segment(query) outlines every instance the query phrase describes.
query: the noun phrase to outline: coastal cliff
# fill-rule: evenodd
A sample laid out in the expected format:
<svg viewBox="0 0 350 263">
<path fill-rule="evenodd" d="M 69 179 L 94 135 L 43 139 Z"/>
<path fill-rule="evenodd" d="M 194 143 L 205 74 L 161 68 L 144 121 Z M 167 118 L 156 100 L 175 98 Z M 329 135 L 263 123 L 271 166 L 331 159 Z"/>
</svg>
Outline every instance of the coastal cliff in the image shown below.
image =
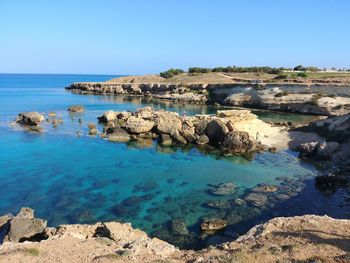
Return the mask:
<svg viewBox="0 0 350 263">
<path fill-rule="evenodd" d="M 130 77 L 117 78 L 106 82 L 91 83 L 85 82 L 72 84 L 65 89 L 78 94 L 120 95 L 145 96 L 155 99 L 170 100 L 175 102 L 199 104 L 217 104 L 229 106 L 256 108 L 322 115 L 342 115 L 350 112 L 350 95 L 347 83 L 327 82 L 312 82 L 308 83 L 304 82 L 298 83 L 284 82 L 278 83 L 257 83 L 252 80 L 250 81 L 234 80 L 220 76 L 220 78 L 209 77 L 204 74 L 199 76 L 187 76 L 186 78 L 176 79 L 169 81 L 158 76 Z"/>
</svg>

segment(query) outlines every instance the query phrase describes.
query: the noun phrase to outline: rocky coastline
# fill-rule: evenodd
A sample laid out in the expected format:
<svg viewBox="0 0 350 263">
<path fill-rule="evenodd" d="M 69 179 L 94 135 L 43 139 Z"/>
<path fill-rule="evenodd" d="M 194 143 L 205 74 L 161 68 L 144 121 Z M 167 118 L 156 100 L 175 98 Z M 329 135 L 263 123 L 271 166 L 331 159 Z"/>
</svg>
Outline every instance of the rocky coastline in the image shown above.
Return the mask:
<svg viewBox="0 0 350 263">
<path fill-rule="evenodd" d="M 189 83 L 185 84 L 181 83 L 118 83 L 103 82 L 99 83 L 74 83 L 65 89 L 69 91 L 78 94 L 117 95 L 140 96 L 146 96 L 153 99 L 168 100 L 175 102 L 199 104 L 211 104 L 240 107 L 258 108 L 262 109 L 330 116 L 331 115 L 342 115 L 350 112 L 350 95 L 346 86 L 338 86 L 334 84 L 292 84 L 288 83 L 274 84 L 265 84 L 233 83 L 225 84 Z"/>
<path fill-rule="evenodd" d="M 350 220 L 335 219 L 325 216 L 308 215 L 286 218 L 275 218 L 265 223 L 254 227 L 244 235 L 216 246 L 212 246 L 206 249 L 197 251 L 189 250 L 180 250 L 172 245 L 157 238 L 149 238 L 145 232 L 134 228 L 130 225 L 117 222 L 101 222 L 91 225 L 61 225 L 57 227 L 48 227 L 45 220 L 34 217 L 34 210 L 23 207 L 17 215 L 8 214 L 0 217 L 0 230 L 2 243 L 0 247 L 0 262 L 90 262 L 170 262 L 177 263 L 184 262 L 188 263 L 231 262 L 319 262 L 348 262 L 350 258 L 349 254 L 350 246 Z"/>
</svg>

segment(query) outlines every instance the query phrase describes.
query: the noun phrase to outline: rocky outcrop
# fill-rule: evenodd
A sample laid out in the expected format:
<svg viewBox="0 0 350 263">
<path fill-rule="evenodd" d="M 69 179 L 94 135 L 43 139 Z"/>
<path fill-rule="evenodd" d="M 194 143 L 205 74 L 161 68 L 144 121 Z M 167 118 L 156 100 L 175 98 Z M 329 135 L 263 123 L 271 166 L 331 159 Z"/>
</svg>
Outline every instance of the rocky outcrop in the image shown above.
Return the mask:
<svg viewBox="0 0 350 263">
<path fill-rule="evenodd" d="M 347 115 L 340 116 L 336 116 L 330 117 L 326 119 L 314 122 L 309 124 L 309 130 L 313 131 L 325 137 L 330 140 L 333 140 L 338 142 L 342 142 L 350 139 L 350 114 L 345 114 Z"/>
<path fill-rule="evenodd" d="M 149 107 L 141 108 L 134 112 L 118 112 L 108 111 L 97 119 L 105 124 L 104 133 L 100 136 L 108 138 L 111 141 L 123 142 L 131 140 L 144 139 L 156 139 L 163 146 L 194 144 L 201 145 L 210 144 L 221 149 L 226 152 L 241 155 L 250 155 L 257 151 L 268 150 L 269 148 L 260 141 L 256 141 L 254 137 L 258 131 L 262 133 L 264 139 L 268 138 L 278 131 L 270 125 L 258 119 L 257 116 L 246 110 L 232 110 L 220 111 L 215 115 L 200 115 L 192 117 L 180 117 L 177 113 L 160 110 L 154 110 Z"/>
<path fill-rule="evenodd" d="M 255 226 L 244 235 L 235 240 L 225 239 L 226 243 L 209 247 L 200 251 L 186 250 L 180 251 L 172 245 L 157 238 L 151 238 L 143 231 L 132 228 L 130 224 L 125 224 L 117 222 L 107 222 L 90 225 L 62 225 L 56 228 L 46 228 L 45 232 L 50 233 L 45 240 L 30 242 L 5 241 L 0 247 L 0 258 L 1 262 L 15 263 L 20 262 L 60 262 L 64 263 L 77 262 L 170 262 L 178 263 L 189 262 L 294 262 L 312 262 L 316 260 L 322 262 L 348 262 L 348 256 L 350 233 L 350 220 L 333 219 L 327 216 L 306 215 L 286 218 L 274 218 L 263 224 Z M 204 234 L 225 229 L 227 221 L 215 219 L 205 221 L 200 225 Z M 170 221 L 171 234 L 188 238 L 188 231 L 182 219 L 178 218 Z M 23 210 L 23 216 L 31 217 L 31 210 L 25 209 L 28 213 Z"/>
<path fill-rule="evenodd" d="M 256 85 L 240 83 L 235 84 L 233 83 L 214 83 L 208 84 L 204 82 L 199 84 L 167 83 L 129 83 L 105 82 L 103 83 L 74 83 L 66 89 L 79 94 L 107 94 L 112 95 L 121 94 L 150 96 L 155 99 L 162 99 L 180 102 L 201 104 L 212 103 L 210 104 L 218 103 L 223 105 L 266 109 L 293 112 L 308 113 L 322 115 L 342 115 L 350 112 L 350 98 L 343 94 L 336 85 L 332 86 L 326 85 L 316 85 L 276 84 Z M 328 90 L 332 90 L 331 94 Z"/>
<path fill-rule="evenodd" d="M 85 108 L 81 105 L 72 105 L 74 106 L 70 106 L 68 109 L 69 112 L 72 113 L 81 113 L 85 112 Z"/>
<path fill-rule="evenodd" d="M 302 157 L 320 159 L 331 159 L 334 153 L 338 151 L 340 147 L 339 143 L 335 142 L 308 142 L 310 143 L 305 143 L 300 145 L 299 150 L 299 156 Z"/>
<path fill-rule="evenodd" d="M 19 114 L 16 120 L 17 123 L 26 125 L 35 126 L 39 125 L 45 119 L 43 115 L 37 112 L 24 112 Z"/>
<path fill-rule="evenodd" d="M 18 242 L 22 242 L 28 240 L 41 240 L 44 235 L 47 222 L 41 219 L 34 218 L 34 210 L 27 208 L 22 208 L 18 214 L 14 218 L 10 220 L 10 226 L 9 231 L 5 237 L 5 241 Z"/>
</svg>

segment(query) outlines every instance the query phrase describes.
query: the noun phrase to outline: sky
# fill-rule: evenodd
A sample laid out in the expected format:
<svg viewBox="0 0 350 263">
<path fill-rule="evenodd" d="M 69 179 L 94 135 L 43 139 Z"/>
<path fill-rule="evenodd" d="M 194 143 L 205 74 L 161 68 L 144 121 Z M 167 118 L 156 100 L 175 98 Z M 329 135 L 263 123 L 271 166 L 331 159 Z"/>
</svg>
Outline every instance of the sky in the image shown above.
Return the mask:
<svg viewBox="0 0 350 263">
<path fill-rule="evenodd" d="M 234 65 L 239 66 L 255 66 L 292 67 L 298 65 L 325 67 L 350 67 L 350 1 L 346 0 L 244 0 L 102 0 L 0 0 L 0 73 L 58 73 L 113 74 L 141 74 L 156 73 L 172 68 L 187 68 L 192 66 L 209 67 Z"/>
</svg>

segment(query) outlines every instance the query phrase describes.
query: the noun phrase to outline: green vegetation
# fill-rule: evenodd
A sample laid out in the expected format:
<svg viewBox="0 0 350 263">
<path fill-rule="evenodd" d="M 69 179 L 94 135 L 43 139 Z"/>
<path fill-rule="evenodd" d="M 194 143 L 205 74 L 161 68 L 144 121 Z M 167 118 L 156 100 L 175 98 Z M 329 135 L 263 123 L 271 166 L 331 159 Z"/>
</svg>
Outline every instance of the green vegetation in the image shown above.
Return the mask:
<svg viewBox="0 0 350 263">
<path fill-rule="evenodd" d="M 279 79 L 287 79 L 288 75 L 284 74 L 281 74 L 277 75 L 274 79 L 278 80 Z"/>
<path fill-rule="evenodd" d="M 188 69 L 188 72 L 191 73 L 208 73 L 212 71 L 210 68 L 204 68 L 196 67 L 192 67 Z"/>
<path fill-rule="evenodd" d="M 309 76 L 305 73 L 305 72 L 301 72 L 297 74 L 298 77 L 302 77 L 305 78 Z"/>
<path fill-rule="evenodd" d="M 39 250 L 36 248 L 28 248 L 25 250 L 27 255 L 34 256 L 38 256 L 39 254 Z"/>
<path fill-rule="evenodd" d="M 316 72 L 320 71 L 320 69 L 316 67 L 313 66 L 309 67 L 305 67 L 301 65 L 299 65 L 293 68 L 295 69 L 292 70 L 297 71 L 303 71 L 312 72 Z"/>
<path fill-rule="evenodd" d="M 160 73 L 160 76 L 164 78 L 171 78 L 176 75 L 183 73 L 185 72 L 181 69 L 172 69 L 174 68 L 170 69 L 166 71 Z"/>
</svg>

